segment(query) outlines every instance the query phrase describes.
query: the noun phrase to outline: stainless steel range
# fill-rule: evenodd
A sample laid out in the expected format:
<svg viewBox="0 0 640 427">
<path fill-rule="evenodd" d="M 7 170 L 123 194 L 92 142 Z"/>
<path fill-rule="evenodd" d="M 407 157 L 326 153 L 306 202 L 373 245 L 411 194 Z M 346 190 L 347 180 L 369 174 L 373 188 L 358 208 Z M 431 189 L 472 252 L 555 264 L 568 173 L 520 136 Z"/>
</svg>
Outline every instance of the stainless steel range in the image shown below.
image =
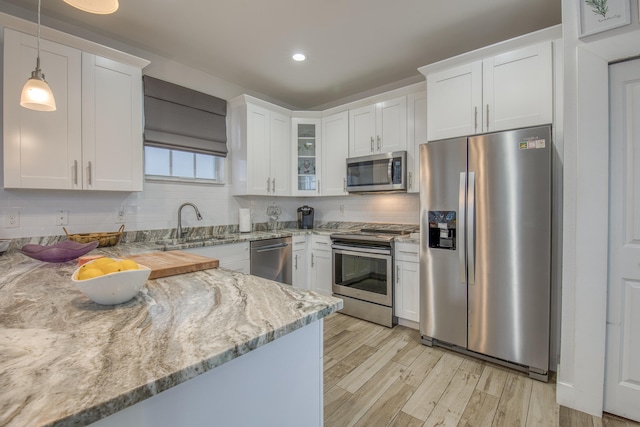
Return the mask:
<svg viewBox="0 0 640 427">
<path fill-rule="evenodd" d="M 393 285 L 394 281 L 393 270 L 393 241 L 396 236 L 408 234 L 409 230 L 363 229 L 359 231 L 337 233 L 331 234 L 333 253 L 332 286 L 333 294 L 344 300 L 344 307 L 340 312 L 389 327 L 393 327 L 398 322 L 393 312 Z"/>
</svg>

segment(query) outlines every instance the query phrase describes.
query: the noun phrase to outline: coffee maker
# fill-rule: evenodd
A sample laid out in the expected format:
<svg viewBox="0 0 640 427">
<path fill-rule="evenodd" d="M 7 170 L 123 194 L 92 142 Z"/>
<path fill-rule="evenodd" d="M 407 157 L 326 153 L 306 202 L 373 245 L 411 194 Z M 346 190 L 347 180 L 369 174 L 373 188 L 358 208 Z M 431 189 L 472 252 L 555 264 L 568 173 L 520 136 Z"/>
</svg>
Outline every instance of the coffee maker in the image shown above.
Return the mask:
<svg viewBox="0 0 640 427">
<path fill-rule="evenodd" d="M 302 206 L 297 209 L 298 225 L 298 229 L 312 229 L 314 222 L 314 209 L 306 205 Z"/>
</svg>

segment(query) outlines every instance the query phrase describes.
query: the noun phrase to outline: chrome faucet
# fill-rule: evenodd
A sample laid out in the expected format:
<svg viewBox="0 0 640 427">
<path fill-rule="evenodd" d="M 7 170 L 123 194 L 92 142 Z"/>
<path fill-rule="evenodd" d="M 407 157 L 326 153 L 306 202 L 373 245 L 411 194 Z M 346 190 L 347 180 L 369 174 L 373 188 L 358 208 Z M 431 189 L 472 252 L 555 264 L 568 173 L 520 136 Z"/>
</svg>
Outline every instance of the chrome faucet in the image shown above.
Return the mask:
<svg viewBox="0 0 640 427">
<path fill-rule="evenodd" d="M 184 203 L 179 207 L 178 212 L 178 222 L 176 234 L 176 238 L 178 239 L 182 238 L 183 232 L 182 226 L 181 223 L 181 215 L 182 209 L 186 206 L 190 206 L 194 208 L 196 214 L 197 220 L 202 220 L 202 217 L 196 205 L 192 203 Z"/>
</svg>

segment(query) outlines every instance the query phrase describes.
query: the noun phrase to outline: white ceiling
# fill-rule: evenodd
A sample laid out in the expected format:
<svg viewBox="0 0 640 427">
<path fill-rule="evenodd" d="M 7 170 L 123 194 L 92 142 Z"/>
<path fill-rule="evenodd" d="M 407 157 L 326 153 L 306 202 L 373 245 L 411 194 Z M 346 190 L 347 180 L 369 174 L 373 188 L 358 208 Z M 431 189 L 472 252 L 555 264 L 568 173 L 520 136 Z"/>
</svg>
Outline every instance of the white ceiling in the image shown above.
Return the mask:
<svg viewBox="0 0 640 427">
<path fill-rule="evenodd" d="M 310 109 L 375 88 L 406 80 L 419 79 L 418 67 L 503 40 L 561 23 L 561 1 L 554 0 L 282 0 L 120 0 L 120 9 L 112 15 L 91 15 L 72 8 L 61 0 L 42 0 L 43 17 L 48 16 L 185 64 L 251 90 L 259 92 L 299 109 Z M 0 2 L 32 10 L 31 18 L 35 19 L 37 0 L 4 0 Z M 304 63 L 292 61 L 291 54 L 303 51 L 308 56 Z"/>
</svg>

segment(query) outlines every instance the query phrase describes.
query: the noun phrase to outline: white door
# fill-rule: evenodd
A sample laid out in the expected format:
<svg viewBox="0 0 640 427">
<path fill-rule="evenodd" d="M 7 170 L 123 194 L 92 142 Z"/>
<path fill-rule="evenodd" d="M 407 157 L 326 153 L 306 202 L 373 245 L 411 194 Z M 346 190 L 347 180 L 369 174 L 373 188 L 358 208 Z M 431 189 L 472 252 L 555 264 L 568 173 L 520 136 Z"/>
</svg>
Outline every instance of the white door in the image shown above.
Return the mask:
<svg viewBox="0 0 640 427">
<path fill-rule="evenodd" d="M 427 132 L 429 141 L 441 139 L 474 134 L 482 131 L 482 61 L 470 63 L 427 76 Z"/>
<path fill-rule="evenodd" d="M 349 111 L 349 157 L 364 156 L 374 154 L 375 150 L 375 137 L 376 127 L 375 123 L 376 115 L 376 107 L 374 104 L 362 107 L 355 109 Z"/>
<path fill-rule="evenodd" d="M 37 49 L 37 42 L 35 37 L 5 28 L 4 49 L 4 187 L 9 188 L 67 189 L 78 189 L 82 187 L 81 130 L 81 51 L 46 40 L 41 40 L 40 53 L 42 70 L 54 94 L 57 110 L 45 113 L 24 108 L 19 105 L 21 91 L 24 84 L 36 65 Z"/>
<path fill-rule="evenodd" d="M 407 95 L 407 193 L 419 193 L 419 144 L 427 143 L 427 94 L 425 90 Z"/>
<path fill-rule="evenodd" d="M 551 123 L 552 119 L 553 92 L 552 83 L 552 48 L 551 41 L 524 48 L 483 60 L 483 121 L 482 128 L 484 132 L 490 132 L 542 124 Z"/>
<path fill-rule="evenodd" d="M 87 189 L 104 190 L 143 191 L 142 121 L 141 97 L 142 91 L 142 81 L 140 68 L 120 63 L 88 53 L 82 52 L 82 100 L 83 104 L 82 121 L 83 149 L 83 187 Z"/>
<path fill-rule="evenodd" d="M 270 119 L 269 112 L 265 109 L 252 105 L 247 105 L 247 155 L 249 159 L 247 166 L 247 173 L 248 177 L 247 190 L 248 194 L 257 195 L 268 195 L 271 188 L 270 173 Z"/>
<path fill-rule="evenodd" d="M 319 186 L 321 195 L 328 196 L 347 195 L 346 188 L 346 158 L 348 157 L 349 133 L 348 112 L 345 111 L 322 119 L 322 168 L 321 181 Z"/>
<path fill-rule="evenodd" d="M 605 394 L 604 410 L 640 422 L 640 312 L 640 60 L 615 64 L 610 67 L 610 199 L 609 226 L 609 262 Z"/>
<path fill-rule="evenodd" d="M 270 146 L 268 155 L 270 160 L 270 169 L 271 189 L 268 194 L 273 195 L 288 196 L 290 193 L 290 166 L 291 134 L 290 136 L 291 123 L 290 118 L 282 114 L 270 112 Z"/>
<path fill-rule="evenodd" d="M 407 99 L 405 95 L 401 97 L 379 103 L 376 107 L 376 123 L 375 152 L 381 153 L 407 150 Z"/>
</svg>

